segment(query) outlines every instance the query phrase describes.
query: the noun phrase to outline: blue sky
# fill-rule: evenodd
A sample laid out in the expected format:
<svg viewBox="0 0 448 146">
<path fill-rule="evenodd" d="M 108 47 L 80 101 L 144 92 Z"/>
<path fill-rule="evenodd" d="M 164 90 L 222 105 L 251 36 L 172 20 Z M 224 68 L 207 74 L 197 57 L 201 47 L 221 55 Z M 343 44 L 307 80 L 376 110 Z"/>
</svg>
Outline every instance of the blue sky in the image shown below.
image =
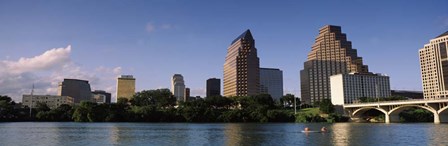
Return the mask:
<svg viewBox="0 0 448 146">
<path fill-rule="evenodd" d="M 169 88 L 171 76 L 176 73 L 183 74 L 186 86 L 191 88 L 193 95 L 205 95 L 205 80 L 214 77 L 223 78 L 223 64 L 227 49 L 233 39 L 247 29 L 251 30 L 255 40 L 261 67 L 281 68 L 284 74 L 284 92 L 300 95 L 299 73 L 320 27 L 329 24 L 342 26 L 342 30 L 347 36 L 372 72 L 390 75 L 392 89 L 422 90 L 418 57 L 418 50 L 431 39 L 448 30 L 448 1 L 438 0 L 419 1 L 415 0 L 379 1 L 356 0 L 352 1 L 297 1 L 293 0 L 277 1 L 214 1 L 196 0 L 188 1 L 176 0 L 90 1 L 86 0 L 62 1 L 57 0 L 9 1 L 0 0 L 0 67 L 4 68 L 0 73 L 0 94 L 9 95 L 20 101 L 20 94 L 28 93 L 33 82 L 38 85 L 36 90 L 37 94 L 55 94 L 58 80 L 65 78 L 78 78 L 90 80 L 93 89 L 101 89 L 115 93 L 115 77 L 120 74 L 133 74 L 137 79 L 137 90 L 161 88 Z M 54 53 L 55 60 L 46 59 L 44 53 L 47 57 Z M 34 63 L 41 64 L 41 68 L 29 66 Z M 15 63 L 15 69 L 10 65 Z"/>
</svg>

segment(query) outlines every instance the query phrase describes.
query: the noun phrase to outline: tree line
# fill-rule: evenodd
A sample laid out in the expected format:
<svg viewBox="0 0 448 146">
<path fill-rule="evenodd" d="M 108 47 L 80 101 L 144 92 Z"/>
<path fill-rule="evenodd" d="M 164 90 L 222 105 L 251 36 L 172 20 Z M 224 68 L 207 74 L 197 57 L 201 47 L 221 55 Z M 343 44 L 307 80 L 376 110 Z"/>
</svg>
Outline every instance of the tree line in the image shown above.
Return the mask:
<svg viewBox="0 0 448 146">
<path fill-rule="evenodd" d="M 289 94 L 281 98 L 279 102 L 274 101 L 270 95 L 266 94 L 262 94 L 254 96 L 230 97 L 217 96 L 202 98 L 185 102 L 177 102 L 175 97 L 171 93 L 169 89 L 158 89 L 154 90 L 146 90 L 136 93 L 130 101 L 125 98 L 118 98 L 117 103 L 101 104 L 84 101 L 74 106 L 68 105 L 62 105 L 54 109 L 50 109 L 45 103 L 37 103 L 35 107 L 31 110 L 31 116 L 29 107 L 23 107 L 11 100 L 11 98 L 6 96 L 0 96 L 0 121 L 64 121 L 87 122 L 295 122 L 295 117 L 293 109 L 294 95 Z M 300 106 L 300 102 L 296 98 L 296 104 Z"/>
</svg>

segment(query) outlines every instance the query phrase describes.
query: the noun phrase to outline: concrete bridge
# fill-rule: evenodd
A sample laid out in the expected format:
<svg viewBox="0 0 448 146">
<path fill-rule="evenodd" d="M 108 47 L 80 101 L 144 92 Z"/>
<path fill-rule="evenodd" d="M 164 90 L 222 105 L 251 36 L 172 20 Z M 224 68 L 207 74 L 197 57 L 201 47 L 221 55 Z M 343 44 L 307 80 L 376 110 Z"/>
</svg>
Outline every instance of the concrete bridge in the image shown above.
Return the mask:
<svg viewBox="0 0 448 146">
<path fill-rule="evenodd" d="M 439 123 L 444 122 L 444 123 L 448 122 L 448 98 L 444 99 L 426 99 L 410 100 L 388 101 L 377 102 L 361 103 L 347 104 L 343 105 L 344 111 L 353 119 L 361 118 L 364 113 L 369 110 L 374 109 L 384 113 L 385 117 L 385 123 L 399 122 L 399 113 L 407 109 L 414 107 L 424 109 L 433 113 L 434 115 L 434 123 L 438 124 Z"/>
</svg>

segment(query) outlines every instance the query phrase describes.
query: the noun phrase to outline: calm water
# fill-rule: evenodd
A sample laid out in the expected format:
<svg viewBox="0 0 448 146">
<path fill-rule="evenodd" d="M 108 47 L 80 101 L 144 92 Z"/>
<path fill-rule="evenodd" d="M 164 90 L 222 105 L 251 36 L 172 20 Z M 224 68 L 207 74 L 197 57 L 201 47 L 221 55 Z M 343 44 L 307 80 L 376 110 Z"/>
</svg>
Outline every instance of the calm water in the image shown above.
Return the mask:
<svg viewBox="0 0 448 146">
<path fill-rule="evenodd" d="M 271 124 L 199 124 L 177 123 L 164 123 L 160 124 L 148 123 L 46 123 L 24 122 L 19 122 L 15 123 L 0 123 L 0 145 L 40 145 L 45 146 L 58 145 L 91 145 L 95 146 L 110 145 L 190 145 L 198 146 L 207 145 L 276 145 L 339 145 L 343 146 L 348 145 L 373 145 L 377 146 L 384 145 L 448 145 L 448 124 L 384 124 L 350 123 L 324 124 L 297 124 L 293 123 Z M 306 134 L 299 132 L 306 126 L 316 130 L 323 126 L 328 127 L 330 133 L 312 133 Z"/>
</svg>

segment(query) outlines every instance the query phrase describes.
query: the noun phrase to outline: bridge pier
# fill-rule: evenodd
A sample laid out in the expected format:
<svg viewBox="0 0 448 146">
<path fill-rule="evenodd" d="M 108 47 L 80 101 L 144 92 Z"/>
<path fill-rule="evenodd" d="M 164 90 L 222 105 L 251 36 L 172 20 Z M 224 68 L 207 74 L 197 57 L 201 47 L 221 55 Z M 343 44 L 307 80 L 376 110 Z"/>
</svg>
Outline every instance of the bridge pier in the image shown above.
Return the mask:
<svg viewBox="0 0 448 146">
<path fill-rule="evenodd" d="M 385 123 L 388 124 L 390 123 L 390 116 L 387 114 L 385 114 Z"/>
<path fill-rule="evenodd" d="M 436 124 L 440 124 L 440 118 L 438 113 L 434 113 L 434 123 Z"/>
</svg>

